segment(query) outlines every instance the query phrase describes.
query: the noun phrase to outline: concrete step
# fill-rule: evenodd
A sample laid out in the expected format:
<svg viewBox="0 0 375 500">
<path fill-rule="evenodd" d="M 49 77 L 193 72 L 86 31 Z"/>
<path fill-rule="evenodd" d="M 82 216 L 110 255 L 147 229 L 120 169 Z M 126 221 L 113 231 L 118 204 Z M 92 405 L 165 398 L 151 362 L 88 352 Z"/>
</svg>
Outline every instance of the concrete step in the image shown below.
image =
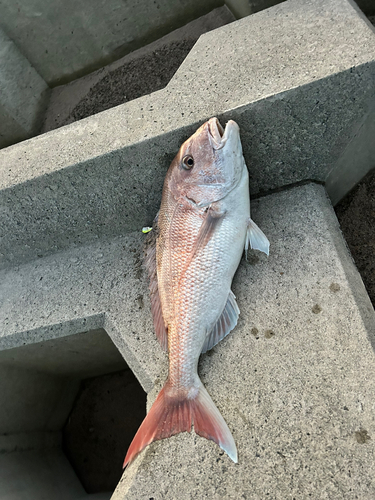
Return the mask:
<svg viewBox="0 0 375 500">
<path fill-rule="evenodd" d="M 98 370 L 121 361 L 120 353 L 147 393 L 150 406 L 167 375 L 167 361 L 154 336 L 145 274 L 142 267 L 142 226 L 150 224 L 158 208 L 165 171 L 182 141 L 205 119 L 216 114 L 224 121 L 232 117 L 240 124 L 245 156 L 249 167 L 252 193 L 279 191 L 252 202 L 252 214 L 272 242 L 269 260 L 252 252 L 249 262 L 242 261 L 233 286 L 242 313 L 236 330 L 202 359 L 199 367 L 202 380 L 232 430 L 239 452 L 239 465 L 233 464 L 214 443 L 186 433 L 154 444 L 145 450 L 124 474 L 112 500 L 148 498 L 288 498 L 371 499 L 375 496 L 374 451 L 375 318 L 373 309 L 341 235 L 332 207 L 321 184 L 327 182 L 332 197 L 355 181 L 355 168 L 341 182 L 339 177 L 353 157 L 351 147 L 363 152 L 361 174 L 369 163 L 368 124 L 372 115 L 375 36 L 373 29 L 354 6 L 345 0 L 292 0 L 202 36 L 166 89 L 1 151 L 0 228 L 1 243 L 0 288 L 0 433 L 21 436 L 42 431 L 60 432 L 81 380 L 91 366 Z M 12 468 L 19 479 L 25 477 L 24 459 L 15 459 Z M 36 486 L 34 498 L 52 497 L 40 481 Z M 6 499 L 8 475 L 0 476 L 0 497 Z M 81 495 L 74 484 L 71 499 Z M 59 489 L 52 477 L 48 487 Z"/>
<path fill-rule="evenodd" d="M 239 461 L 236 465 L 214 444 L 193 434 L 182 434 L 153 444 L 146 449 L 124 474 L 111 500 L 149 498 L 175 499 L 206 498 L 218 499 L 259 498 L 365 499 L 369 500 L 375 497 L 374 437 L 375 345 L 375 315 L 360 278 L 347 251 L 334 214 L 322 186 L 308 185 L 263 198 L 253 203 L 253 215 L 271 241 L 271 253 L 268 259 L 254 254 L 248 263 L 243 261 L 235 278 L 233 288 L 241 311 L 240 322 L 236 329 L 209 354 L 202 356 L 199 369 L 204 384 L 228 423 L 238 447 Z"/>
<path fill-rule="evenodd" d="M 374 114 L 375 36 L 372 26 L 358 9 L 346 0 L 290 0 L 279 5 L 213 31 L 202 36 L 166 88 L 70 125 L 0 151 L 0 230 L 1 244 L 0 267 L 7 267 L 77 245 L 133 231 L 145 224 L 150 224 L 159 205 L 161 188 L 166 169 L 181 144 L 203 120 L 217 114 L 223 121 L 233 118 L 240 124 L 245 157 L 250 168 L 252 193 L 260 193 L 305 180 L 328 181 L 332 198 L 340 189 L 340 197 L 371 167 L 373 142 L 368 140 L 364 125 Z M 361 169 L 347 169 L 353 147 L 357 151 L 356 161 L 361 162 Z"/>
<path fill-rule="evenodd" d="M 224 5 L 153 42 L 96 71 L 65 85 L 59 86 L 52 89 L 49 104 L 42 129 L 43 133 L 84 118 L 150 93 L 164 88 L 183 61 L 195 43 L 202 34 L 234 21 L 235 18 L 229 9 Z"/>
<path fill-rule="evenodd" d="M 124 474 L 112 499 L 163 498 L 167 499 L 200 497 L 236 499 L 242 497 L 284 499 L 290 497 L 370 500 L 375 495 L 374 468 L 375 427 L 373 399 L 375 388 L 375 314 L 361 280 L 348 252 L 330 203 L 322 185 L 308 184 L 258 199 L 252 203 L 252 214 L 272 242 L 269 259 L 252 251 L 248 262 L 243 260 L 232 285 L 241 311 L 239 324 L 227 338 L 201 359 L 199 372 L 206 387 L 232 430 L 239 452 L 239 462 L 236 466 L 215 444 L 192 434 L 184 434 L 153 444 L 142 453 Z M 63 352 L 76 352 L 77 334 L 83 346 L 86 331 L 104 329 L 148 393 L 149 406 L 166 378 L 167 358 L 158 345 L 153 332 L 146 276 L 139 262 L 143 235 L 138 232 L 114 239 L 64 251 L 0 273 L 0 323 L 2 327 L 0 343 L 0 370 L 6 370 L 10 359 L 15 359 L 14 369 L 32 370 L 31 359 L 20 354 L 28 345 L 60 338 L 66 343 L 60 354 L 46 360 L 45 375 L 52 385 L 50 372 L 60 358 L 69 359 Z M 24 393 L 18 389 L 8 404 L 8 414 L 18 415 L 17 419 L 0 418 L 0 433 L 36 431 L 43 419 L 54 415 L 55 428 L 69 411 L 71 396 L 45 409 L 45 390 L 36 382 Z M 41 419 L 33 420 L 35 428 L 25 428 L 28 394 L 32 394 Z M 20 377 L 2 377 L 2 394 L 12 394 L 11 384 Z M 108 347 L 102 348 L 103 357 L 108 359 Z M 43 377 L 43 364 L 39 363 L 39 377 Z"/>
</svg>

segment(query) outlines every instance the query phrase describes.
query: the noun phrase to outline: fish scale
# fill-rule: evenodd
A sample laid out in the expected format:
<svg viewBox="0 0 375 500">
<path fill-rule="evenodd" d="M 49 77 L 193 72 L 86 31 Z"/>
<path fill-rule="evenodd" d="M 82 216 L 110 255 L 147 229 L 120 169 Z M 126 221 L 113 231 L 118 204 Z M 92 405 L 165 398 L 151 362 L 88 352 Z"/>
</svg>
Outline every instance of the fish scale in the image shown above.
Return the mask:
<svg viewBox="0 0 375 500">
<path fill-rule="evenodd" d="M 152 442 L 185 431 L 190 431 L 192 426 L 198 435 L 214 441 L 236 462 L 237 458 L 237 449 L 230 430 L 199 378 L 197 368 L 200 354 L 213 347 L 236 326 L 239 312 L 231 287 L 232 280 L 241 258 L 244 248 L 251 246 L 267 253 L 269 245 L 267 238 L 250 218 L 250 206 L 247 168 L 243 158 L 238 126 L 233 121 L 229 121 L 224 131 L 215 117 L 200 127 L 195 134 L 183 144 L 169 169 L 164 183 L 161 207 L 155 224 L 156 248 L 149 245 L 146 263 L 149 272 L 152 309 L 156 334 L 163 348 L 167 347 L 169 356 L 169 371 L 168 378 L 133 440 L 125 458 L 124 466 L 130 463 L 136 455 Z"/>
</svg>

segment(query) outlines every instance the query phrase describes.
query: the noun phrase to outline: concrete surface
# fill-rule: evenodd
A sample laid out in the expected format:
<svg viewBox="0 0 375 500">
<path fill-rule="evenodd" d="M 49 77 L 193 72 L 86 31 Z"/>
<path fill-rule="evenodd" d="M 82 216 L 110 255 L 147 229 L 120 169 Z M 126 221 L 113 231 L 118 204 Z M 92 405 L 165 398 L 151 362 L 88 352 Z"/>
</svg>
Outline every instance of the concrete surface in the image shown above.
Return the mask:
<svg viewBox="0 0 375 500">
<path fill-rule="evenodd" d="M 31 499 L 46 500 L 53 498 L 64 500 L 78 500 L 86 498 L 102 500 L 110 498 L 109 493 L 96 496 L 87 494 L 81 484 L 62 450 L 62 441 L 61 430 L 66 423 L 80 387 L 80 379 L 126 369 L 126 363 L 103 329 L 93 331 L 57 338 L 42 342 L 36 342 L 33 333 L 19 348 L 13 348 L 9 338 L 3 340 L 0 351 L 0 498 L 6 500 L 27 500 Z M 0 293 L 1 301 L 3 305 L 8 295 L 4 289 Z M 4 326 L 11 317 L 1 318 L 2 334 L 4 333 Z M 123 411 L 129 403 L 125 396 L 122 406 Z M 40 308 L 45 310 L 46 303 L 39 303 Z M 122 435 L 118 441 L 124 440 Z"/>
<path fill-rule="evenodd" d="M 308 0 L 303 3 L 290 1 L 202 36 L 166 89 L 7 149 L 0 152 L 0 325 L 0 460 L 0 497 L 9 500 L 33 498 L 87 498 L 60 450 L 60 430 L 73 403 L 81 375 L 106 370 L 120 359 L 107 334 L 148 394 L 148 408 L 165 380 L 168 363 L 153 334 L 146 276 L 142 266 L 142 226 L 150 224 L 158 208 L 165 171 L 182 141 L 208 116 L 238 120 L 251 177 L 251 191 L 257 194 L 309 179 L 324 182 L 331 171 L 339 178 L 338 163 L 364 140 L 373 94 L 375 33 L 364 18 L 346 0 Z M 234 465 L 216 445 L 192 434 L 180 435 L 149 446 L 125 473 L 112 499 L 174 498 L 296 498 L 372 500 L 375 495 L 374 435 L 375 315 L 360 278 L 349 255 L 323 187 L 313 182 L 254 200 L 251 214 L 272 242 L 270 259 L 252 253 L 248 262 L 242 261 L 233 286 L 242 315 L 235 331 L 200 360 L 200 376 L 233 433 L 239 452 L 239 465 Z M 85 343 L 94 334 L 107 341 Z"/>
<path fill-rule="evenodd" d="M 360 273 L 370 299 L 375 308 L 375 230 L 375 164 L 374 169 L 338 204 L 335 207 L 335 212 L 339 221 L 341 229 L 355 263 Z"/>
<path fill-rule="evenodd" d="M 372 106 L 365 115 L 357 130 L 354 132 L 353 137 L 343 151 L 340 157 L 326 179 L 326 188 L 331 200 L 332 204 L 335 205 L 355 186 L 371 169 L 375 168 L 375 98 Z"/>
<path fill-rule="evenodd" d="M 32 499 L 45 500 L 109 500 L 109 495 L 99 497 L 87 495 L 71 468 L 69 463 L 62 451 L 58 448 L 49 450 L 37 451 L 17 452 L 9 454 L 0 454 L 0 492 L 2 500 L 28 500 Z"/>
<path fill-rule="evenodd" d="M 42 117 L 46 107 L 50 89 L 43 79 L 18 49 L 11 39 L 9 39 L 0 26 L 0 148 L 2 148 L 35 135 L 40 131 Z"/>
<path fill-rule="evenodd" d="M 302 498 L 341 500 L 372 500 L 375 495 L 374 435 L 375 431 L 374 405 L 375 377 L 375 315 L 360 278 L 347 251 L 333 211 L 322 186 L 308 185 L 256 200 L 253 204 L 253 216 L 270 239 L 271 251 L 268 259 L 253 253 L 248 263 L 242 261 L 233 286 L 241 312 L 239 325 L 227 338 L 201 359 L 199 370 L 204 384 L 230 427 L 238 447 L 239 463 L 235 465 L 215 444 L 193 434 L 182 434 L 153 444 L 147 448 L 125 472 L 112 500 L 150 498 L 271 499 Z"/>
<path fill-rule="evenodd" d="M 11 353 L 18 358 L 18 353 L 6 351 L 16 347 L 31 350 L 29 355 L 20 355 L 20 367 L 31 368 L 35 350 L 29 345 L 53 339 L 61 339 L 57 346 L 65 345 L 63 351 L 80 351 L 85 339 L 76 334 L 102 329 L 108 334 L 137 377 L 145 391 L 149 392 L 157 375 L 157 359 L 167 358 L 165 353 L 159 353 L 156 339 L 151 343 L 143 337 L 147 331 L 152 330 L 146 281 L 141 264 L 143 234 L 139 231 L 129 235 L 58 253 L 2 272 L 0 276 L 0 320 L 1 328 L 0 349 L 5 351 L 6 360 Z M 46 371 L 59 371 L 64 374 L 59 364 L 68 369 L 68 354 L 61 354 L 55 364 L 47 355 Z M 78 364 L 72 362 L 72 374 L 77 375 L 79 365 L 83 371 L 87 363 L 82 363 L 83 354 L 77 354 Z M 87 336 L 86 358 L 90 359 L 93 351 L 98 354 L 100 350 L 91 350 Z M 92 363 L 97 367 L 102 361 L 95 353 Z M 107 356 L 102 355 L 104 365 L 108 368 Z M 49 346 L 47 352 L 52 353 L 56 350 Z M 124 340 L 123 332 L 127 332 L 130 336 Z M 150 366 L 150 358 L 154 358 L 154 364 Z M 39 357 L 41 364 L 45 358 Z"/>
<path fill-rule="evenodd" d="M 252 252 L 248 262 L 242 261 L 232 286 L 242 313 L 236 330 L 201 360 L 200 371 L 203 382 L 232 430 L 239 452 L 239 465 L 233 464 L 216 445 L 194 435 L 182 435 L 151 445 L 125 473 L 112 499 L 167 498 L 266 498 L 284 499 L 292 496 L 321 499 L 372 499 L 375 494 L 374 445 L 375 426 L 373 400 L 375 377 L 375 315 L 358 273 L 348 253 L 332 209 L 322 186 L 309 184 L 252 201 L 252 214 L 272 243 L 269 259 Z M 166 377 L 167 358 L 158 345 L 153 332 L 146 275 L 140 263 L 140 257 L 143 235 L 139 232 L 110 240 L 67 250 L 0 273 L 0 322 L 2 326 L 0 347 L 3 351 L 51 339 L 73 339 L 75 333 L 101 327 L 107 332 L 149 395 L 150 405 Z"/>
<path fill-rule="evenodd" d="M 202 36 L 166 88 L 89 118 L 0 151 L 1 267 L 9 266 L 86 242 L 126 233 L 150 224 L 159 205 L 161 188 L 165 172 L 181 143 L 207 118 L 217 114 L 223 121 L 233 118 L 240 124 L 245 157 L 249 166 L 252 193 L 259 193 L 308 179 L 323 181 L 335 166 L 373 102 L 375 70 L 375 34 L 369 22 L 346 0 L 310 0 L 303 2 L 291 0 L 213 31 Z"/>
<path fill-rule="evenodd" d="M 59 86 L 52 89 L 48 108 L 45 116 L 42 132 L 46 132 L 89 116 L 165 87 L 185 58 L 197 40 L 202 34 L 234 21 L 234 17 L 227 7 L 222 6 L 159 39 L 92 73 L 68 84 Z"/>
<path fill-rule="evenodd" d="M 0 497 L 5 500 L 48 499 L 53 498 L 75 500 L 79 498 L 97 498 L 85 494 L 61 450 L 58 433 L 66 421 L 78 391 L 80 378 L 118 370 L 125 364 L 119 350 L 130 364 L 146 390 L 150 390 L 158 374 L 157 359 L 166 358 L 165 353 L 160 353 L 156 338 L 149 342 L 152 330 L 146 278 L 141 267 L 141 241 L 144 236 L 140 233 L 119 239 L 50 256 L 1 274 L 0 281 L 0 370 L 1 374 L 0 395 Z M 104 332 L 103 327 L 116 343 L 118 351 Z M 32 460 L 32 467 L 24 467 L 28 460 Z M 128 332 L 130 339 L 122 337 L 124 331 Z M 150 357 L 156 365 L 150 370 Z M 117 467 L 121 470 L 123 455 Z M 143 344 L 146 333 L 147 345 Z"/>
<path fill-rule="evenodd" d="M 126 368 L 126 364 L 116 348 L 102 329 L 53 339 L 48 342 L 38 342 L 34 335 L 30 346 L 24 341 L 18 349 L 12 348 L 12 338 L 1 338 L 0 363 L 0 399 L 2 403 L 0 409 L 0 435 L 18 435 L 26 432 L 59 431 L 65 423 L 71 409 L 82 379 L 109 373 Z M 2 316 L 2 336 L 6 331 L 6 326 L 11 318 Z M 10 298 L 9 293 L 3 288 L 0 295 L 3 302 Z M 41 307 L 50 307 L 46 304 L 40 303 Z M 13 303 L 13 307 L 17 307 L 17 303 Z M 14 341 L 17 346 L 16 336 Z"/>
<path fill-rule="evenodd" d="M 69 1 L 62 3 L 58 1 L 32 0 L 21 6 L 11 0 L 4 0 L 2 4 L 1 26 L 50 86 L 72 80 L 117 59 L 138 48 L 157 39 L 175 29 L 223 4 L 224 0 L 191 1 L 187 3 L 179 0 L 160 0 L 156 1 L 140 0 L 133 0 L 125 2 L 121 0 L 73 2 Z"/>
</svg>

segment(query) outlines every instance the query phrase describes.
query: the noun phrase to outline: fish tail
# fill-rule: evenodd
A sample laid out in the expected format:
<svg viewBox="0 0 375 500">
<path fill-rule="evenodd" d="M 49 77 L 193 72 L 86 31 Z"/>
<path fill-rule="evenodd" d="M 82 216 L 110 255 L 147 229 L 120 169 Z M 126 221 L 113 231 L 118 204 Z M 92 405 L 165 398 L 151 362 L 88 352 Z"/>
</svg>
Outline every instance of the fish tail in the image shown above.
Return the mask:
<svg viewBox="0 0 375 500">
<path fill-rule="evenodd" d="M 235 463 L 237 462 L 237 449 L 230 431 L 226 423 L 201 382 L 197 390 L 191 390 L 195 394 L 191 397 L 179 394 L 167 381 L 138 430 L 127 452 L 123 466 L 124 468 L 148 445 L 154 441 L 169 437 L 184 431 L 190 432 L 193 423 L 195 432 L 199 435 L 215 442 L 224 450 Z"/>
</svg>

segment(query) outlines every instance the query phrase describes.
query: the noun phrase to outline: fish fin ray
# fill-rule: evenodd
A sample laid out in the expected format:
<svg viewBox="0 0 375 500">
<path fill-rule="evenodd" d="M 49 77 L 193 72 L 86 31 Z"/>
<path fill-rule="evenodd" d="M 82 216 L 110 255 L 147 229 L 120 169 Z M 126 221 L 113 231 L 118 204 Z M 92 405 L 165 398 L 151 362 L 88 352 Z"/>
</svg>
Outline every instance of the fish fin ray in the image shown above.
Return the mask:
<svg viewBox="0 0 375 500">
<path fill-rule="evenodd" d="M 195 257 L 207 244 L 211 238 L 214 232 L 220 225 L 225 213 L 216 212 L 213 207 L 209 207 L 207 211 L 201 226 L 198 233 L 196 240 L 189 258 L 188 259 L 182 272 L 181 271 L 181 276 L 183 276 L 188 268 Z"/>
<path fill-rule="evenodd" d="M 227 335 L 233 330 L 237 323 L 240 312 L 236 300 L 235 296 L 230 289 L 227 301 L 225 305 L 224 309 L 213 328 L 206 337 L 201 353 L 205 353 L 217 344 Z"/>
<path fill-rule="evenodd" d="M 211 238 L 215 230 L 217 229 L 221 222 L 225 213 L 216 212 L 212 207 L 209 207 L 203 222 L 199 230 L 193 253 L 193 256 L 206 246 L 208 242 Z"/>
<path fill-rule="evenodd" d="M 172 436 L 181 432 L 190 432 L 193 423 L 195 432 L 199 435 L 215 442 L 226 452 L 233 461 L 237 463 L 237 450 L 232 436 L 228 426 L 200 381 L 196 395 L 192 398 L 181 397 L 179 393 L 171 387 L 167 381 L 138 430 L 128 450 L 123 464 L 124 468 L 147 446 L 153 442 Z"/>
<path fill-rule="evenodd" d="M 168 346 L 168 336 L 167 329 L 162 312 L 161 304 L 158 286 L 156 255 L 156 240 L 158 232 L 157 220 L 159 219 L 157 214 L 153 224 L 153 230 L 147 234 L 145 240 L 144 251 L 145 255 L 144 262 L 146 268 L 148 272 L 151 305 L 151 309 L 156 336 L 163 350 L 167 352 Z"/>
<path fill-rule="evenodd" d="M 148 445 L 157 440 L 163 439 L 184 431 L 191 432 L 191 410 L 188 399 L 182 400 L 175 394 L 171 394 L 167 382 L 158 395 L 148 414 L 147 414 L 128 449 L 123 466 L 124 468 Z"/>
<path fill-rule="evenodd" d="M 255 249 L 265 253 L 268 257 L 269 253 L 269 248 L 270 244 L 268 239 L 259 227 L 255 223 L 250 217 L 247 224 L 247 233 L 245 245 L 245 252 L 247 257 L 248 248 Z"/>
<path fill-rule="evenodd" d="M 194 401 L 193 410 L 193 417 L 194 431 L 200 436 L 213 441 L 223 450 L 226 452 L 233 462 L 237 463 L 237 449 L 232 435 L 225 421 L 206 390 L 201 383 L 198 394 Z"/>
</svg>

